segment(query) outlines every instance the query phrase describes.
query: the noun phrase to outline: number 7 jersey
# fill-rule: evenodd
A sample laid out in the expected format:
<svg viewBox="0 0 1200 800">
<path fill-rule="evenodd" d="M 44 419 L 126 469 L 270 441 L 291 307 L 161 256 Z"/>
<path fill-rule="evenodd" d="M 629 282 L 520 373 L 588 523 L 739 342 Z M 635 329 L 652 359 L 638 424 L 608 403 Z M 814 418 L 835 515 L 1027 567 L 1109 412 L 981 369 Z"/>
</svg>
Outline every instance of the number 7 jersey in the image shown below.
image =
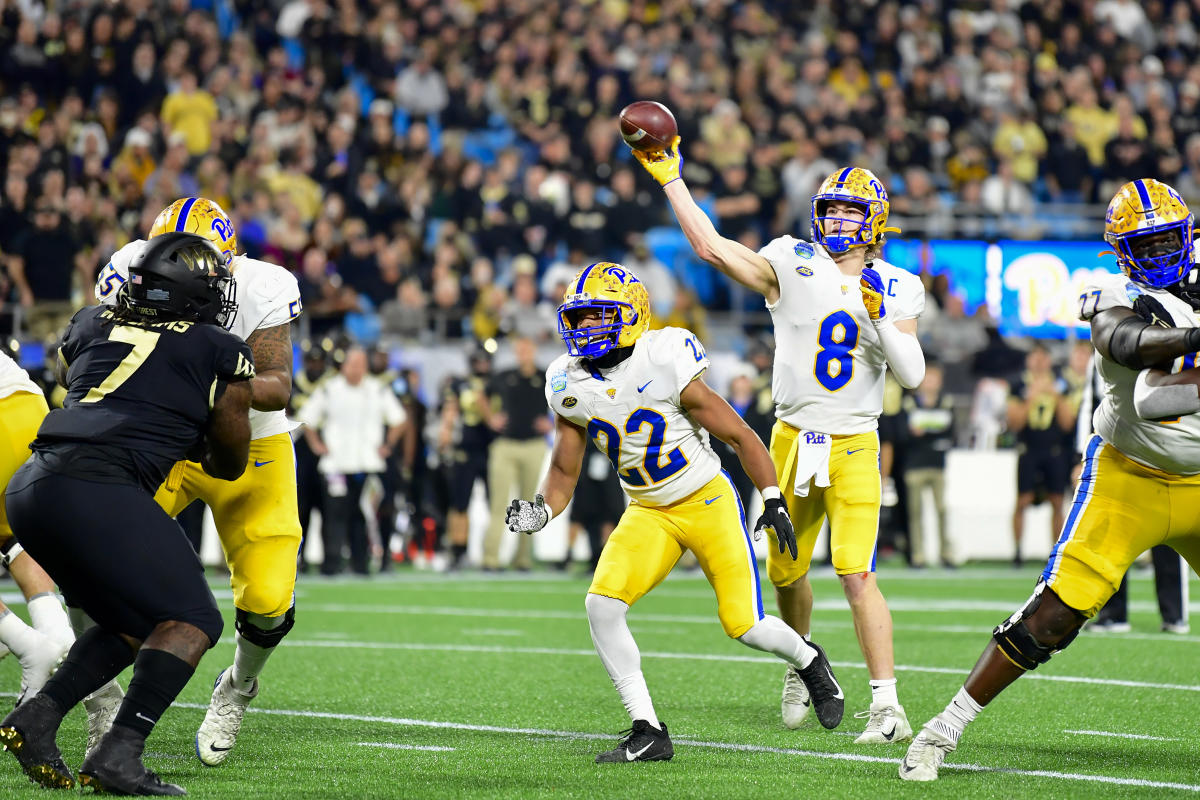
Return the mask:
<svg viewBox="0 0 1200 800">
<path fill-rule="evenodd" d="M 654 507 L 675 504 L 700 490 L 720 473 L 721 462 L 710 446 L 708 432 L 688 416 L 680 401 L 680 392 L 709 367 L 709 359 L 693 333 L 679 327 L 647 332 L 636 341 L 633 353 L 625 361 L 603 373 L 589 371 L 582 358 L 562 355 L 547 369 L 546 398 L 553 412 L 584 429 L 599 451 L 608 456 L 633 502 Z"/>
<path fill-rule="evenodd" d="M 780 290 L 779 300 L 766 306 L 772 315 L 776 346 L 771 388 L 778 418 L 795 427 L 839 436 L 875 430 L 882 406 L 886 357 L 864 304 L 858 278 L 844 274 L 821 247 L 787 236 L 775 239 L 758 252 L 774 267 Z M 877 258 L 871 265 L 881 276 L 885 292 L 884 304 L 887 318 L 896 321 L 919 317 L 925 306 L 924 286 L 918 277 Z"/>
</svg>

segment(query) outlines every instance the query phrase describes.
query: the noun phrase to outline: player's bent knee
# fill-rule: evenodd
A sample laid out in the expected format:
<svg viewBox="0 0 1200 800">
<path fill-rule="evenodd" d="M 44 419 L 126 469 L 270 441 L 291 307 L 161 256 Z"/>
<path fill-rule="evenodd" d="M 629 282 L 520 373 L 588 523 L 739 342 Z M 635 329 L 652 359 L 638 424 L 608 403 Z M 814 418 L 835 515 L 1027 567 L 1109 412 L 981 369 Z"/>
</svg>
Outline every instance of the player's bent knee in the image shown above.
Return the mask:
<svg viewBox="0 0 1200 800">
<path fill-rule="evenodd" d="M 264 648 L 274 648 L 291 631 L 295 621 L 295 606 L 293 605 L 282 614 L 274 616 L 266 616 L 248 612 L 240 608 L 236 610 L 235 625 L 238 634 L 252 644 Z"/>
<path fill-rule="evenodd" d="M 285 584 L 281 583 L 273 585 L 268 582 L 259 582 L 245 586 L 237 599 L 237 608 L 252 614 L 268 618 L 280 617 L 293 605 L 294 583 Z"/>
<path fill-rule="evenodd" d="M 589 592 L 585 599 L 585 607 L 589 621 L 594 624 L 598 623 L 617 622 L 625 617 L 629 607 L 627 603 L 619 599 Z"/>
<path fill-rule="evenodd" d="M 1023 607 L 994 629 L 993 636 L 1001 653 L 1016 666 L 1024 670 L 1032 670 L 1050 660 L 1051 656 L 1064 649 L 1075 639 L 1085 618 L 1081 613 L 1065 605 L 1044 582 L 1039 584 L 1034 593 Z"/>
</svg>

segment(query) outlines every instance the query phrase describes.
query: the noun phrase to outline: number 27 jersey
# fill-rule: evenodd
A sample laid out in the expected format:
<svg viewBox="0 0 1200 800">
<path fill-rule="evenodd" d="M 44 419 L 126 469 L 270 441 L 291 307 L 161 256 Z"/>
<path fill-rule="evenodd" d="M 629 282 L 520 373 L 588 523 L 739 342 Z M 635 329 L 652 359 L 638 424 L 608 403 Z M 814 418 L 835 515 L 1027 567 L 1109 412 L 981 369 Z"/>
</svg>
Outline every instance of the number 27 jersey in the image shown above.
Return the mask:
<svg viewBox="0 0 1200 800">
<path fill-rule="evenodd" d="M 776 346 L 771 388 L 778 418 L 795 427 L 839 436 L 874 431 L 882 408 L 886 356 L 863 302 L 858 278 L 844 274 L 821 247 L 785 235 L 770 242 L 759 252 L 774 267 L 781 295 L 774 305 L 767 305 L 773 320 Z M 925 307 L 924 287 L 918 277 L 877 258 L 872 265 L 882 279 L 885 293 L 884 304 L 887 317 L 896 321 L 919 317 Z"/>
<path fill-rule="evenodd" d="M 581 358 L 564 355 L 555 360 L 547 370 L 546 397 L 552 411 L 584 429 L 599 451 L 607 455 L 620 477 L 624 489 L 634 502 L 653 507 L 675 504 L 698 491 L 720 473 L 720 460 L 710 447 L 708 432 L 689 417 L 680 402 L 680 392 L 709 367 L 709 359 L 693 333 L 679 327 L 647 332 L 637 340 L 632 356 L 601 375 L 588 370 Z"/>
</svg>

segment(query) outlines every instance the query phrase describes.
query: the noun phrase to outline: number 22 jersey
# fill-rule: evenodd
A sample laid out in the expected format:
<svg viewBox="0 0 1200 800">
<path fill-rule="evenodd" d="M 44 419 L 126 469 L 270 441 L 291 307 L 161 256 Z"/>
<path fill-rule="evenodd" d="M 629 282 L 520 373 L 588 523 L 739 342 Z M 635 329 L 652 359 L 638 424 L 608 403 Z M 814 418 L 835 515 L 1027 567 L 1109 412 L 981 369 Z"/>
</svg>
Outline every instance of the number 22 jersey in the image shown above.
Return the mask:
<svg viewBox="0 0 1200 800">
<path fill-rule="evenodd" d="M 546 371 L 546 399 L 554 413 L 585 429 L 598 450 L 608 456 L 619 476 L 624 489 L 635 503 L 654 507 L 672 505 L 699 491 L 719 473 L 722 464 L 710 446 L 708 432 L 689 417 L 681 404 L 680 393 L 709 367 L 709 359 L 696 337 L 685 329 L 671 327 L 643 334 L 634 345 L 634 351 L 625 361 L 603 373 L 589 371 L 584 359 L 565 355 L 555 360 Z"/>
<path fill-rule="evenodd" d="M 772 389 L 777 418 L 795 427 L 839 436 L 874 431 L 882 408 L 886 357 L 863 301 L 858 277 L 844 274 L 822 247 L 785 235 L 770 242 L 758 252 L 772 265 L 778 279 L 780 298 L 767 306 L 772 316 L 776 342 Z M 918 277 L 877 258 L 871 266 L 880 274 L 884 288 L 886 317 L 894 321 L 919 317 L 925 306 L 924 286 Z"/>
</svg>

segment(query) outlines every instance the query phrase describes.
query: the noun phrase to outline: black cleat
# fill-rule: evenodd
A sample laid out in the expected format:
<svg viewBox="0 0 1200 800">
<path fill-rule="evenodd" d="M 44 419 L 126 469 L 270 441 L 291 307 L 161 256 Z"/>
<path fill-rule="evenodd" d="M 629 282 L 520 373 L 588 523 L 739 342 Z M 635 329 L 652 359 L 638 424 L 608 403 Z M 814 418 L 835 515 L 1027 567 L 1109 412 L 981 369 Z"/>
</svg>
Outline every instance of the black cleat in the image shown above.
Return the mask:
<svg viewBox="0 0 1200 800">
<path fill-rule="evenodd" d="M 121 726 L 114 726 L 103 738 L 80 768 L 80 783 L 85 787 L 91 787 L 98 793 L 146 796 L 182 796 L 188 793 L 178 785 L 163 782 L 155 773 L 144 766 L 141 759 L 145 741 L 135 732 Z"/>
<path fill-rule="evenodd" d="M 823 649 L 814 642 L 808 642 L 817 652 L 817 656 L 806 668 L 796 671 L 808 689 L 815 713 L 821 725 L 827 729 L 836 728 L 842 720 L 844 713 L 844 694 L 834 675 L 829 661 Z"/>
<path fill-rule="evenodd" d="M 647 720 L 634 720 L 631 729 L 621 732 L 626 736 L 615 749 L 596 755 L 595 763 L 627 763 L 637 761 L 660 761 L 670 760 L 674 753 L 672 744 L 669 737 L 666 724 L 660 722 L 661 730 L 652 727 Z"/>
<path fill-rule="evenodd" d="M 42 695 L 37 695 L 7 715 L 0 725 L 0 748 L 9 750 L 16 758 L 30 780 L 46 788 L 74 789 L 76 779 L 63 760 L 55 739 L 62 717 L 52 701 Z"/>
</svg>

